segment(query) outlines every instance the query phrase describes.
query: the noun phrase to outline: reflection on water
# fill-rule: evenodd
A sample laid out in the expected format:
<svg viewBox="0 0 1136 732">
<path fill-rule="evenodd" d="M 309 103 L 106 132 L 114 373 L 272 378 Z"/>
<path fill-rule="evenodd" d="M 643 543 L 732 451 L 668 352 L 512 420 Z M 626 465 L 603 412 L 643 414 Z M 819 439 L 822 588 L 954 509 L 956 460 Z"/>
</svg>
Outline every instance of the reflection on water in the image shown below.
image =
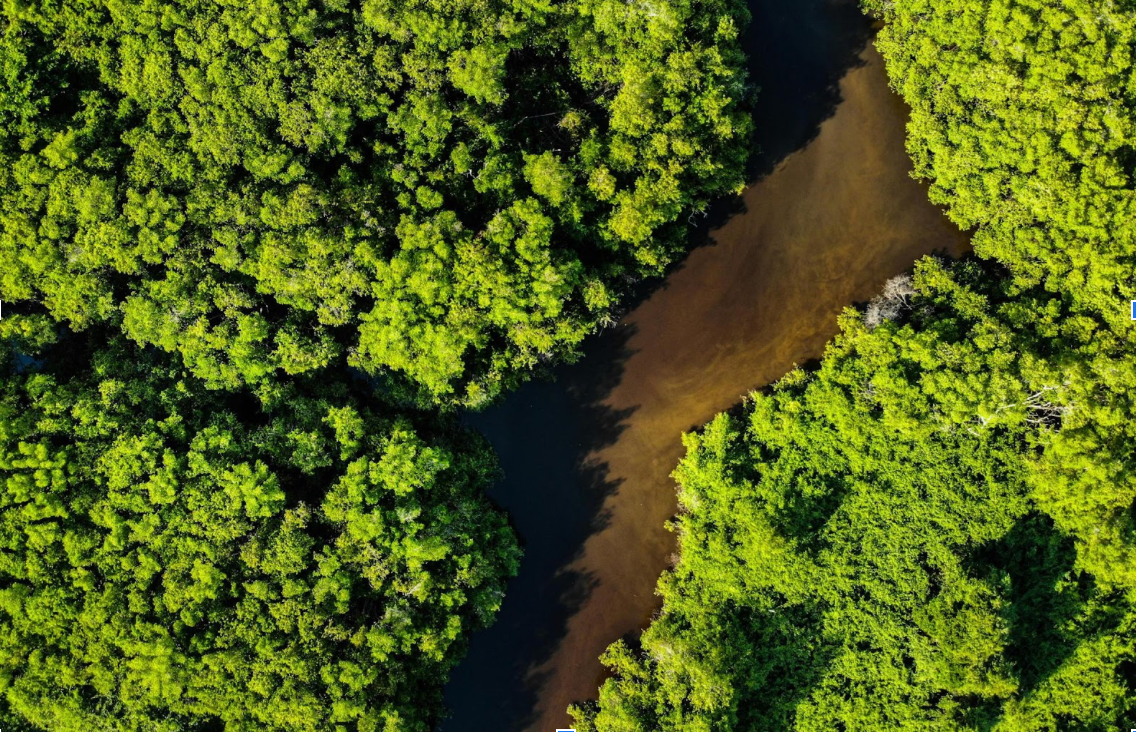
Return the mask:
<svg viewBox="0 0 1136 732">
<path fill-rule="evenodd" d="M 842 307 L 869 299 L 885 281 L 927 252 L 963 253 L 967 241 L 926 198 L 925 189 L 910 178 L 903 138 L 906 110 L 888 89 L 879 55 L 867 44 L 872 30 L 851 0 L 753 0 L 754 21 L 747 36 L 754 82 L 760 87 L 754 182 L 740 199 L 723 205 L 707 245 L 699 248 L 616 327 L 592 340 L 581 363 L 560 369 L 556 383 L 533 383 L 493 409 L 468 419 L 492 439 L 507 475 L 491 494 L 508 511 L 525 544 L 526 556 L 494 627 L 474 637 L 469 656 L 455 671 L 445 694 L 453 715 L 442 731 L 549 732 L 570 722 L 564 709 L 571 701 L 593 697 L 604 674 L 597 657 L 611 641 L 644 627 L 659 604 L 653 588 L 675 544 L 663 524 L 675 511 L 674 485 L 669 476 L 682 453 L 679 435 L 735 404 L 747 392 L 820 355 Z"/>
</svg>

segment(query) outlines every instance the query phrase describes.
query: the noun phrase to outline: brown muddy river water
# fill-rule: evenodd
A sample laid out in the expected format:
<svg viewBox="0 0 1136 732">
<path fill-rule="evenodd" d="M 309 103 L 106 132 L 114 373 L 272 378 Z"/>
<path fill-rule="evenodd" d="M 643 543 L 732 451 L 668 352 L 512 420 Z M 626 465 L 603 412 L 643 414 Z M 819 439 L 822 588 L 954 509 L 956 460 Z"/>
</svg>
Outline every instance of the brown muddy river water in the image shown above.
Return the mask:
<svg viewBox="0 0 1136 732">
<path fill-rule="evenodd" d="M 497 624 L 473 638 L 469 656 L 456 668 L 445 694 L 451 713 L 440 732 L 548 732 L 571 725 L 565 708 L 572 701 L 594 698 L 605 673 L 597 657 L 611 641 L 640 632 L 660 603 L 653 589 L 674 548 L 674 538 L 663 526 L 677 508 L 671 472 L 682 455 L 680 436 L 798 365 L 820 356 L 843 307 L 872 298 L 886 280 L 928 253 L 963 254 L 968 240 L 926 198 L 925 188 L 912 179 L 904 145 L 905 107 L 888 89 L 881 59 L 870 44 L 872 29 L 853 3 L 842 0 L 752 0 L 753 21 L 746 39 L 753 81 L 760 87 L 753 182 L 740 200 L 723 203 L 702 245 L 613 328 L 591 340 L 580 363 L 559 369 L 555 383 L 530 383 L 497 406 L 467 420 L 490 437 L 507 476 L 490 494 L 510 515 L 527 551 L 518 577 L 511 582 Z"/>
</svg>

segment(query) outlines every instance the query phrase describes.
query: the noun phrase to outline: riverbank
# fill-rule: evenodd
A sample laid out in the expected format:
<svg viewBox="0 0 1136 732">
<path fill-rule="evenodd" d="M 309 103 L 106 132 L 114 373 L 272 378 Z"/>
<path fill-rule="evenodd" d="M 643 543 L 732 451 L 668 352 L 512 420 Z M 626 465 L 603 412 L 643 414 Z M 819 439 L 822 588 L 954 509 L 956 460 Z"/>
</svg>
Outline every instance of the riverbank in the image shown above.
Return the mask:
<svg viewBox="0 0 1136 732">
<path fill-rule="evenodd" d="M 843 307 L 871 298 L 886 280 L 936 250 L 956 256 L 967 250 L 967 239 L 926 198 L 925 188 L 911 179 L 904 144 L 905 107 L 888 88 L 881 60 L 869 43 L 868 21 L 856 15 L 855 3 L 813 1 L 805 9 L 756 7 L 749 45 L 762 94 L 757 118 L 764 154 L 756 159 L 755 177 L 733 212 L 658 290 L 590 346 L 582 363 L 561 370 L 556 384 L 529 384 L 490 412 L 470 418 L 494 442 L 508 476 L 492 495 L 511 514 L 528 551 L 519 577 L 513 582 L 496 626 L 473 639 L 470 656 L 455 672 L 446 696 L 455 715 L 442 729 L 549 730 L 568 725 L 567 703 L 594 696 L 604 673 L 597 657 L 612 640 L 643 628 L 659 604 L 652 590 L 675 547 L 663 524 L 675 511 L 674 485 L 669 475 L 682 453 L 680 436 L 797 365 L 819 357 Z M 833 56 L 814 68 L 804 55 L 819 50 Z M 834 69 L 840 72 L 834 85 L 825 78 Z"/>
</svg>

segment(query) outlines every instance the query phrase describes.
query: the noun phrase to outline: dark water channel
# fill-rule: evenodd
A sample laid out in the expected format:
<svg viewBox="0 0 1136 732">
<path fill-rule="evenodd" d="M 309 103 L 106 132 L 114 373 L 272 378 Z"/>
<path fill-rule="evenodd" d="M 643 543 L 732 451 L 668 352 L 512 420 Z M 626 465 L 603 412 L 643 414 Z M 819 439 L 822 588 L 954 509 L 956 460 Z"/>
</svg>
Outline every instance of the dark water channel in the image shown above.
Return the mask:
<svg viewBox="0 0 1136 732">
<path fill-rule="evenodd" d="M 905 107 L 888 89 L 881 61 L 870 44 L 873 29 L 852 0 L 751 0 L 752 21 L 746 39 L 753 81 L 760 87 L 752 182 L 742 198 L 720 204 L 697 249 L 613 328 L 591 339 L 580 363 L 559 369 L 555 383 L 530 383 L 493 408 L 468 420 L 492 440 L 507 476 L 490 494 L 509 513 L 527 552 L 519 574 L 510 584 L 497 624 L 473 638 L 469 655 L 456 669 L 445 692 L 451 715 L 439 732 L 549 732 L 568 725 L 567 703 L 594 697 L 604 674 L 597 657 L 614 639 L 639 632 L 659 605 L 653 589 L 675 546 L 663 524 L 675 511 L 674 485 L 669 476 L 682 453 L 680 436 L 801 363 L 817 358 L 836 331 L 836 317 L 844 306 L 869 299 L 885 281 L 928 252 L 963 253 L 967 241 L 926 198 L 926 189 L 911 179 L 904 144 Z"/>
</svg>

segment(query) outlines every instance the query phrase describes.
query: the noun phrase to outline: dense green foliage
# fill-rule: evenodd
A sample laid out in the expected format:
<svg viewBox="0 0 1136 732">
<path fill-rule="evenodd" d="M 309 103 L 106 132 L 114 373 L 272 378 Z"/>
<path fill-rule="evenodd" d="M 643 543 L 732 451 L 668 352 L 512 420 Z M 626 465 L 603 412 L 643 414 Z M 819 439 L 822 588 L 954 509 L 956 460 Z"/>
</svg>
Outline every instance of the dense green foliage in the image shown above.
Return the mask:
<svg viewBox="0 0 1136 732">
<path fill-rule="evenodd" d="M 372 374 L 401 374 L 431 399 L 479 404 L 534 363 L 567 352 L 608 316 L 625 279 L 658 272 L 680 250 L 688 217 L 714 195 L 739 187 L 750 122 L 739 104 L 746 92 L 737 35 L 746 12 L 739 0 L 574 0 L 554 4 L 548 0 L 268 0 L 251 4 L 212 0 L 23 0 L 4 5 L 0 64 L 0 297 L 42 303 L 54 317 L 79 330 L 102 321 L 119 324 L 133 340 L 181 353 L 192 372 L 215 386 L 238 387 L 346 361 Z"/>
<path fill-rule="evenodd" d="M 42 729 L 60 732 L 98 730 L 153 732 L 195 729 L 429 731 L 440 709 L 440 688 L 471 632 L 492 619 L 519 558 L 514 535 L 482 493 L 497 468 L 484 444 L 453 426 L 392 415 L 353 385 L 333 377 L 263 388 L 256 397 L 208 391 L 166 355 L 115 341 L 86 356 L 84 339 L 72 336 L 31 363 L 5 352 L 0 367 L 0 705 Z M 4 319 L 4 336 L 28 345 L 48 341 L 44 322 Z"/>
<path fill-rule="evenodd" d="M 929 259 L 918 268 L 910 318 L 869 329 L 851 309 L 817 372 L 793 371 L 769 393 L 753 395 L 742 416 L 721 415 L 700 434 L 686 436 L 688 453 L 676 472 L 683 512 L 677 520 L 682 558 L 659 584 L 665 608 L 642 638 L 642 654 L 617 643 L 604 657 L 618 675 L 603 686 L 599 706 L 576 711 L 583 729 L 610 732 L 661 730 L 916 730 L 1022 732 L 1118 729 L 1136 712 L 1136 583 L 1133 572 L 1135 482 L 1130 475 L 1131 450 L 1077 452 L 1085 425 L 1102 422 L 1099 391 L 1078 355 L 1095 349 L 1092 336 L 1049 336 L 1063 321 L 1062 313 L 1022 294 L 1008 299 L 1000 283 L 973 264 L 949 268 Z M 1090 476 L 1074 482 L 1060 476 L 1083 471 Z"/>
<path fill-rule="evenodd" d="M 1126 498 L 1134 479 L 1131 445 L 1136 437 L 1136 362 L 1132 357 L 1136 328 L 1129 315 L 1129 301 L 1136 298 L 1136 5 L 1110 0 L 904 0 L 886 3 L 864 0 L 886 23 L 878 41 L 893 83 L 912 108 L 908 142 L 917 174 L 931 182 L 931 195 L 963 227 L 973 227 L 976 252 L 1005 264 L 1016 288 L 1041 288 L 1052 296 L 1040 306 L 1047 317 L 1032 325 L 1055 361 L 1067 362 L 1081 407 L 1065 419 L 1047 456 L 1046 494 L 1060 526 L 1084 540 L 1085 559 L 1095 572 L 1113 574 L 1136 586 L 1136 554 L 1126 522 L 1118 519 L 1132 504 Z M 1067 340 L 1089 345 L 1071 347 Z"/>
<path fill-rule="evenodd" d="M 1024 286 L 1039 283 L 1076 301 L 1077 308 L 1104 318 L 1115 327 L 1131 328 L 1127 303 L 1136 297 L 1136 5 L 1109 0 L 865 0 L 886 22 L 878 43 L 894 85 L 912 107 L 908 146 L 919 175 L 932 181 L 931 195 L 962 228 L 976 227 L 974 243 L 978 253 L 1005 262 Z"/>
<path fill-rule="evenodd" d="M 242 730 L 427 731 L 438 717 L 441 685 L 472 630 L 490 622 L 519 553 L 512 533 L 481 493 L 496 467 L 481 441 L 437 416 L 395 410 L 368 390 L 448 404 L 481 405 L 541 361 L 568 354 L 610 314 L 628 280 L 660 272 L 681 250 L 688 217 L 739 183 L 749 130 L 738 32 L 747 14 L 740 0 L 261 0 L 14 0 L 0 14 L 0 296 L 37 314 L 0 320 L 0 725 L 58 730 Z M 636 649 L 619 642 L 604 657 L 615 673 L 595 703 L 575 711 L 586 732 L 897 730 L 955 732 L 1104 732 L 1136 721 L 1136 354 L 1127 301 L 1136 297 L 1136 11 L 1130 0 L 863 0 L 886 23 L 878 41 L 894 86 L 913 107 L 908 142 L 917 173 L 989 262 L 920 263 L 911 287 L 898 280 L 864 315 L 850 309 L 817 371 L 798 371 L 687 439 L 688 454 L 679 467 L 681 557 L 659 583 L 665 606 Z M 347 379 L 348 363 L 374 380 Z"/>
</svg>

